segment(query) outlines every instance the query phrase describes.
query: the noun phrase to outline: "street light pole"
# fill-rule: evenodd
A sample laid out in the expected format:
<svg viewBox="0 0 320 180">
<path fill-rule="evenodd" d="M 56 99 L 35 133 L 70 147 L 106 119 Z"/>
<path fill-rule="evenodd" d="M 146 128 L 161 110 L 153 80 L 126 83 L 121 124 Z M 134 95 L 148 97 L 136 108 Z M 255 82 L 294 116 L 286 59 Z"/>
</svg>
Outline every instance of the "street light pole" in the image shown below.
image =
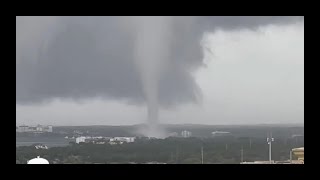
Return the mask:
<svg viewBox="0 0 320 180">
<path fill-rule="evenodd" d="M 274 138 L 272 138 L 272 133 L 270 133 L 270 137 L 267 137 L 267 142 L 269 145 L 269 163 L 272 164 L 272 156 L 271 158 L 272 154 L 272 143 L 274 140 Z"/>
</svg>

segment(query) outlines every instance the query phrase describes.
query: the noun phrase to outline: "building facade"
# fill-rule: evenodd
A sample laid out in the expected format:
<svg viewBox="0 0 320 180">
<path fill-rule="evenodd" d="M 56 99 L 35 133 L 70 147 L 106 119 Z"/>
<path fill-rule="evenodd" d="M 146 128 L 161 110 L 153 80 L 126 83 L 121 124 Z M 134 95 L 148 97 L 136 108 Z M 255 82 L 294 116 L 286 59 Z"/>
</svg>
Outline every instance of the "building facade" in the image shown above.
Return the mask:
<svg viewBox="0 0 320 180">
<path fill-rule="evenodd" d="M 301 148 L 296 148 L 292 149 L 292 153 L 298 158 L 298 161 L 302 161 L 300 162 L 304 163 L 304 147 L 299 147 Z"/>
<path fill-rule="evenodd" d="M 86 137 L 82 137 L 84 136 L 80 137 L 77 137 L 76 139 L 76 143 L 79 144 L 81 142 L 85 142 L 86 141 Z"/>
<path fill-rule="evenodd" d="M 181 136 L 185 138 L 193 136 L 191 135 L 193 134 L 189 131 L 188 131 L 185 130 L 181 132 Z"/>
<path fill-rule="evenodd" d="M 31 132 L 36 133 L 51 132 L 49 133 L 53 132 L 53 127 L 49 125 L 50 126 L 45 126 L 39 125 L 35 126 L 31 126 L 21 125 L 23 126 L 19 126 L 16 128 L 16 132 L 24 133 L 25 132 Z"/>
</svg>

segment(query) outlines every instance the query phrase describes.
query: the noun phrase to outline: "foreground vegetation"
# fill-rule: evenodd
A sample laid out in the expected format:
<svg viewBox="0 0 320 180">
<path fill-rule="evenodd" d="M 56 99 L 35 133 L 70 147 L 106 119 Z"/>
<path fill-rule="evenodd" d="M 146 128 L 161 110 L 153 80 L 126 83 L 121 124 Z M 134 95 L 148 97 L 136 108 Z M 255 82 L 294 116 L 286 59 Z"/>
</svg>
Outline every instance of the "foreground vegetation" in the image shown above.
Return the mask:
<svg viewBox="0 0 320 180">
<path fill-rule="evenodd" d="M 97 163 L 138 163 L 159 162 L 171 164 L 197 164 L 201 163 L 201 147 L 203 147 L 203 151 L 204 163 L 217 164 L 221 163 L 234 164 L 240 163 L 241 159 L 241 148 L 243 148 L 243 155 L 244 161 L 268 160 L 268 146 L 266 142 L 266 138 L 253 138 L 228 136 L 230 137 L 202 138 L 178 138 L 154 139 L 150 140 L 142 139 L 138 139 L 133 143 L 125 143 L 121 145 L 97 144 L 76 144 L 72 143 L 66 147 L 54 147 L 47 149 L 36 150 L 33 146 L 16 148 L 16 164 L 26 164 L 27 161 L 39 155 L 48 160 L 52 164 L 59 164 L 70 163 L 74 164 Z M 274 160 L 289 160 L 289 151 L 293 148 L 303 146 L 304 142 L 303 138 L 279 138 L 274 141 L 272 148 Z"/>
</svg>

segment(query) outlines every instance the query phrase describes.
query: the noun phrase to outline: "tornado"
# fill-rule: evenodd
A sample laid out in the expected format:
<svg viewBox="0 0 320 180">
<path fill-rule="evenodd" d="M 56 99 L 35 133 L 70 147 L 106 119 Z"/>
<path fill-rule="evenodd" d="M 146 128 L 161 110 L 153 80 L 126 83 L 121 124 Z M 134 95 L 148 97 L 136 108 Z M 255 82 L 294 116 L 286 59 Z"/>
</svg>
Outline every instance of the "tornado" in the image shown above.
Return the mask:
<svg viewBox="0 0 320 180">
<path fill-rule="evenodd" d="M 161 76 L 169 61 L 170 47 L 171 21 L 170 17 L 135 17 L 134 21 L 136 25 L 135 54 L 135 59 L 138 70 L 140 74 L 142 84 L 147 106 L 147 128 L 144 132 L 145 136 L 160 138 L 164 136 L 164 132 L 159 125 L 159 80 Z"/>
</svg>

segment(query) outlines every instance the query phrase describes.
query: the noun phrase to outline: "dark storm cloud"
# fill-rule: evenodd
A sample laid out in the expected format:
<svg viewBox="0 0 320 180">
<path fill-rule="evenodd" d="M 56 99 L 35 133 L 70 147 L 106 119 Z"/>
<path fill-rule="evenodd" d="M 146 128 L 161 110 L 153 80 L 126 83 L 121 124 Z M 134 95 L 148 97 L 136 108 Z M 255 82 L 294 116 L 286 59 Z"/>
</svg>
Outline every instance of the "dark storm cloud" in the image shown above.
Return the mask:
<svg viewBox="0 0 320 180">
<path fill-rule="evenodd" d="M 130 17 L 57 17 L 53 20 L 45 19 L 38 20 L 34 17 L 21 18 L 17 16 L 17 45 L 16 100 L 17 104 L 32 103 L 37 103 L 56 98 L 80 100 L 97 97 L 111 99 L 123 99 L 133 103 L 141 103 L 146 101 L 143 92 L 143 88 L 138 71 L 134 63 L 135 32 Z M 303 19 L 303 17 L 172 17 L 170 45 L 170 50 L 168 65 L 160 75 L 159 86 L 159 101 L 161 105 L 171 105 L 190 102 L 196 102 L 201 92 L 191 74 L 195 70 L 203 65 L 202 51 L 200 41 L 204 32 L 213 31 L 217 28 L 233 29 L 244 28 L 254 28 L 260 25 L 291 23 Z"/>
</svg>

